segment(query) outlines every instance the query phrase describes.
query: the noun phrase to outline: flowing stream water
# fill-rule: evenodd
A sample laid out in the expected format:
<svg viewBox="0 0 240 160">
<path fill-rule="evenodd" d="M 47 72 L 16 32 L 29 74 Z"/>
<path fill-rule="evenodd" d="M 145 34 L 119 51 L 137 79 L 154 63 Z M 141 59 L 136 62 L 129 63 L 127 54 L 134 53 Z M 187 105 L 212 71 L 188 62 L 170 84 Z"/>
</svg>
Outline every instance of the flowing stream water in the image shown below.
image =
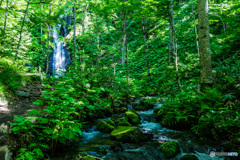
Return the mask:
<svg viewBox="0 0 240 160">
<path fill-rule="evenodd" d="M 106 120 L 111 118 L 99 119 L 97 120 L 83 130 L 82 135 L 81 141 L 79 143 L 78 147 L 71 151 L 74 154 L 78 153 L 81 155 L 91 155 L 100 157 L 105 160 L 179 160 L 183 156 L 188 154 L 192 155 L 193 154 L 197 156 L 201 160 L 226 160 L 229 158 L 223 157 L 211 157 L 209 153 L 210 153 L 210 146 L 192 135 L 184 132 L 169 129 L 163 127 L 155 121 L 154 114 L 154 109 L 161 107 L 161 104 L 156 104 L 154 108 L 149 110 L 136 112 L 142 117 L 141 124 L 137 125 L 141 131 L 145 134 L 149 134 L 153 135 L 153 139 L 147 142 L 140 144 L 121 143 L 111 140 L 110 135 L 108 134 L 97 131 L 96 124 L 101 120 Z M 173 158 L 165 158 L 163 154 L 159 149 L 161 144 L 167 141 L 173 141 L 173 140 L 178 142 L 181 152 L 180 154 Z M 211 148 L 215 151 L 220 151 L 219 149 Z M 133 107 L 128 106 L 129 108 Z"/>
</svg>

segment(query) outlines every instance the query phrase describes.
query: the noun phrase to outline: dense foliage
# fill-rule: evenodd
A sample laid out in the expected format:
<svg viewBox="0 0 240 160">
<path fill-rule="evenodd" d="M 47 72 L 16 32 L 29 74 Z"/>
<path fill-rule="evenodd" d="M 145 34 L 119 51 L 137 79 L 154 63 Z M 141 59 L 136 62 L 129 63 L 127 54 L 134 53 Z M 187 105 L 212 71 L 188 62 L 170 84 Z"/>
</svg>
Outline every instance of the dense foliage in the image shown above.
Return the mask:
<svg viewBox="0 0 240 160">
<path fill-rule="evenodd" d="M 212 71 L 214 79 L 214 85 L 200 93 L 200 83 L 199 79 L 200 69 L 198 50 L 198 28 L 197 0 L 191 0 L 173 1 L 178 59 L 179 78 L 181 82 L 181 89 L 177 84 L 174 66 L 168 63 L 169 33 L 168 1 L 160 0 L 130 1 L 95 0 L 81 1 L 83 0 L 70 1 L 46 0 L 42 1 L 34 0 L 30 1 L 1 0 L 0 13 L 0 94 L 7 99 L 15 95 L 16 90 L 22 87 L 22 82 L 27 79 L 22 74 L 28 72 L 28 68 L 24 66 L 25 62 L 31 64 L 32 72 L 36 73 L 40 71 L 45 77 L 49 73 L 48 69 L 49 59 L 54 48 L 52 37 L 54 25 L 66 23 L 59 16 L 65 14 L 72 14 L 72 22 L 69 27 L 69 33 L 65 38 L 61 38 L 67 45 L 71 55 L 72 62 L 64 76 L 57 78 L 53 76 L 43 79 L 47 89 L 43 91 L 41 98 L 34 102 L 40 109 L 29 111 L 29 117 L 16 116 L 12 126 L 12 133 L 20 138 L 20 147 L 18 159 L 39 159 L 48 158 L 45 153 L 53 153 L 59 145 L 78 140 L 81 133 L 82 122 L 111 115 L 119 111 L 121 107 L 131 102 L 131 98 L 143 97 L 150 95 L 166 98 L 162 108 L 157 113 L 157 118 L 163 126 L 178 129 L 187 129 L 204 139 L 227 140 L 239 141 L 240 131 L 239 125 L 240 107 L 240 51 L 239 47 L 240 21 L 240 4 L 238 0 L 221 1 L 209 0 L 209 16 L 212 63 Z M 124 14 L 126 14 L 127 46 L 127 60 L 124 65 L 122 60 L 124 35 Z M 147 51 L 151 81 L 149 81 L 146 62 L 146 49 Z M 146 44 L 144 40 L 143 25 L 146 30 Z M 76 7 L 76 17 L 73 13 Z M 74 18 L 77 22 L 74 28 Z M 73 36 L 76 31 L 76 40 Z M 236 149 L 240 152 L 240 147 Z"/>
</svg>

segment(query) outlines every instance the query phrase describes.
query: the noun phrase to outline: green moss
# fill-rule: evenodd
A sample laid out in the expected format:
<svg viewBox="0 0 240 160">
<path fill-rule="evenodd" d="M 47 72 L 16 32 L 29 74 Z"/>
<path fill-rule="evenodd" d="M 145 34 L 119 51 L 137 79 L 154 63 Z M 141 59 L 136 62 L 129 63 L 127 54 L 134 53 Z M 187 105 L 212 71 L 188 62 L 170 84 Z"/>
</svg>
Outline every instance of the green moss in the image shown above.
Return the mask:
<svg viewBox="0 0 240 160">
<path fill-rule="evenodd" d="M 97 160 L 93 157 L 88 155 L 89 156 L 85 156 L 82 160 Z"/>
<path fill-rule="evenodd" d="M 197 156 L 193 155 L 186 155 L 182 157 L 181 156 L 180 160 L 198 160 Z"/>
<path fill-rule="evenodd" d="M 107 123 L 113 126 L 116 124 L 111 120 L 106 120 Z"/>
<path fill-rule="evenodd" d="M 163 153 L 164 153 L 167 158 L 171 158 L 175 156 L 179 153 L 180 153 L 180 150 L 178 145 L 177 142 L 173 141 L 169 142 L 166 142 L 162 144 L 160 148 Z"/>
<path fill-rule="evenodd" d="M 128 109 L 125 107 L 121 107 L 120 110 L 121 113 L 126 112 Z"/>
<path fill-rule="evenodd" d="M 129 122 L 129 123 L 136 124 L 140 124 L 140 116 L 133 110 L 127 110 L 129 111 L 125 112 L 125 117 L 127 117 Z"/>
<path fill-rule="evenodd" d="M 142 133 L 139 129 L 140 128 L 135 127 L 125 126 L 120 126 L 118 127 L 116 128 L 118 129 L 113 130 L 110 135 L 115 139 L 122 142 L 126 142 L 139 143 L 143 141 L 144 139 L 144 135 Z"/>
<path fill-rule="evenodd" d="M 100 121 L 97 126 L 97 128 L 99 131 L 109 133 L 114 130 L 114 126 L 112 126 L 112 125 L 107 123 L 106 121 Z"/>
</svg>

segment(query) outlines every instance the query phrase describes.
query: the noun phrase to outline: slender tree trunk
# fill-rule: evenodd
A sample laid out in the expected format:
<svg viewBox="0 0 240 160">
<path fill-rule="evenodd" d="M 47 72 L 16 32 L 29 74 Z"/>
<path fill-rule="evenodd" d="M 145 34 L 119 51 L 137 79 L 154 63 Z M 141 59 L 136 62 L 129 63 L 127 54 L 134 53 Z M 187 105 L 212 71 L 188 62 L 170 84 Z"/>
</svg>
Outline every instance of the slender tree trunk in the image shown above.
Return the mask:
<svg viewBox="0 0 240 160">
<path fill-rule="evenodd" d="M 169 52 L 168 65 L 173 65 L 173 56 L 174 52 L 173 39 L 173 29 L 171 23 L 173 20 L 172 20 L 174 17 L 173 13 L 170 11 L 173 10 L 173 5 L 171 3 L 173 2 L 170 0 L 169 3 L 169 11 L 168 9 L 169 17 L 170 26 L 169 35 Z"/>
<path fill-rule="evenodd" d="M 198 15 L 199 33 L 199 37 L 200 55 L 200 91 L 203 91 L 205 87 L 206 86 L 207 86 L 211 87 L 213 83 L 212 71 L 211 52 L 210 44 L 209 27 L 208 7 L 208 0 L 198 0 Z"/>
<path fill-rule="evenodd" d="M 175 61 L 174 65 L 175 64 L 176 80 L 179 88 L 181 91 L 181 85 L 179 76 L 178 67 L 178 63 L 177 48 L 177 43 L 175 33 L 174 15 L 173 4 L 173 0 L 169 0 L 169 14 L 170 18 L 169 16 L 170 24 L 170 32 L 173 32 L 171 33 L 170 33 L 170 37 L 172 34 L 172 40 L 173 46 L 172 44 L 173 54 L 175 59 L 174 63 Z M 170 38 L 171 40 L 171 37 Z"/>
<path fill-rule="evenodd" d="M 6 31 L 7 19 L 8 7 L 8 2 L 10 1 L 7 0 L 6 13 L 5 18 L 4 29 L 4 33 Z"/>
<path fill-rule="evenodd" d="M 40 29 L 40 34 L 41 34 L 41 44 L 42 44 L 42 33 L 44 32 L 42 31 L 42 24 Z M 41 3 L 41 12 L 43 8 L 43 4 Z M 41 1 L 42 2 L 42 1 Z"/>
<path fill-rule="evenodd" d="M 73 45 L 74 51 L 74 59 L 75 69 L 76 67 L 77 62 L 76 55 L 76 0 L 74 0 L 74 47 Z"/>
<path fill-rule="evenodd" d="M 0 7 L 1 7 L 3 0 L 1 0 Z"/>
<path fill-rule="evenodd" d="M 87 12 L 88 7 L 88 3 L 86 6 L 86 8 L 84 12 L 83 22 L 82 25 L 83 23 L 82 29 L 83 27 L 82 34 L 83 35 L 85 35 L 85 20 Z M 83 48 L 83 53 L 82 60 L 83 64 L 82 62 L 82 69 L 84 72 L 85 68 L 85 60 L 84 53 L 85 55 L 85 51 Z"/>
<path fill-rule="evenodd" d="M 49 58 L 50 44 L 50 24 L 48 24 L 48 47 L 47 51 L 46 64 L 46 75 L 48 73 L 49 67 Z M 52 9 L 51 5 L 50 3 L 49 17 L 50 20 L 51 12 L 51 7 Z"/>
<path fill-rule="evenodd" d="M 18 44 L 15 56 L 15 62 L 17 59 L 18 53 L 20 45 L 22 38 L 22 34 L 25 21 L 28 9 L 30 2 L 30 0 L 29 0 L 27 4 L 27 7 L 26 8 L 24 17 L 21 28 L 19 41 Z"/>
<path fill-rule="evenodd" d="M 123 27 L 123 41 L 122 56 L 122 65 L 124 66 L 125 65 L 127 48 L 127 36 L 126 21 L 126 11 L 123 11 L 123 21 L 122 19 Z"/>
<path fill-rule="evenodd" d="M 199 46 L 198 37 L 197 31 L 197 27 L 194 23 L 194 27 L 196 40 L 197 49 L 198 57 L 200 58 Z M 192 9 L 192 13 L 194 22 L 195 23 L 196 20 L 195 17 L 194 9 L 193 4 L 193 0 L 191 0 Z"/>
<path fill-rule="evenodd" d="M 148 79 L 150 83 L 151 80 L 150 69 L 148 59 L 147 45 L 146 38 L 146 32 L 147 32 L 145 28 L 146 20 L 144 20 L 146 19 L 142 20 L 142 28 L 143 34 L 144 44 L 145 58 L 146 63 L 147 67 Z"/>
<path fill-rule="evenodd" d="M 128 51 L 128 45 L 127 43 L 126 53 L 127 67 L 127 102 L 129 102 L 129 59 L 128 56 L 129 58 Z"/>
</svg>

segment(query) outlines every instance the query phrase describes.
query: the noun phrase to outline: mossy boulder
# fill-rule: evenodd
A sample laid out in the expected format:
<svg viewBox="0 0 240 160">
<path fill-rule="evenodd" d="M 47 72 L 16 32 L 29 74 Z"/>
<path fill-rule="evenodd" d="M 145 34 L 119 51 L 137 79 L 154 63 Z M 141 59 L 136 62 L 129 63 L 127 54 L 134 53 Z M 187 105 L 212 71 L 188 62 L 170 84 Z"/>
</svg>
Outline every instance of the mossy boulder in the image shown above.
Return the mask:
<svg viewBox="0 0 240 160">
<path fill-rule="evenodd" d="M 112 116 L 111 115 L 111 119 L 115 124 L 119 123 L 121 118 L 122 118 L 122 114 L 116 114 Z"/>
<path fill-rule="evenodd" d="M 84 160 L 104 160 L 101 158 L 89 155 L 86 156 L 81 159 Z"/>
<path fill-rule="evenodd" d="M 111 120 L 110 119 L 105 121 L 107 122 L 107 123 L 113 126 L 116 124 Z"/>
<path fill-rule="evenodd" d="M 110 132 L 114 130 L 114 126 L 108 123 L 106 122 L 108 121 L 100 121 L 97 126 L 97 130 L 103 132 L 110 133 L 112 133 Z"/>
<path fill-rule="evenodd" d="M 121 113 L 123 113 L 127 111 L 128 109 L 125 107 L 121 107 L 120 110 Z"/>
<path fill-rule="evenodd" d="M 120 118 L 118 123 L 117 126 L 132 126 L 128 121 L 127 117 L 123 117 L 121 118 Z"/>
<path fill-rule="evenodd" d="M 172 141 L 170 142 L 166 142 L 161 145 L 160 149 L 164 154 L 167 158 L 171 158 L 175 156 L 179 153 L 180 153 L 180 149 L 177 142 L 176 141 Z"/>
<path fill-rule="evenodd" d="M 118 140 L 116 141 L 124 142 L 139 143 L 143 141 L 144 140 L 145 140 L 143 133 L 141 132 L 139 128 L 135 127 L 125 126 L 120 126 L 118 127 L 114 130 L 110 134 L 112 138 Z"/>
<path fill-rule="evenodd" d="M 180 160 L 199 160 L 197 156 L 193 155 L 186 155 L 182 157 L 181 156 Z"/>
<path fill-rule="evenodd" d="M 141 119 L 139 115 L 137 114 L 135 110 L 129 110 L 126 112 L 125 113 L 124 117 L 127 117 L 129 123 L 134 124 L 140 124 L 141 123 Z"/>
<path fill-rule="evenodd" d="M 95 160 L 97 159 L 92 156 L 89 155 L 82 158 L 84 159 L 81 160 Z"/>
</svg>

